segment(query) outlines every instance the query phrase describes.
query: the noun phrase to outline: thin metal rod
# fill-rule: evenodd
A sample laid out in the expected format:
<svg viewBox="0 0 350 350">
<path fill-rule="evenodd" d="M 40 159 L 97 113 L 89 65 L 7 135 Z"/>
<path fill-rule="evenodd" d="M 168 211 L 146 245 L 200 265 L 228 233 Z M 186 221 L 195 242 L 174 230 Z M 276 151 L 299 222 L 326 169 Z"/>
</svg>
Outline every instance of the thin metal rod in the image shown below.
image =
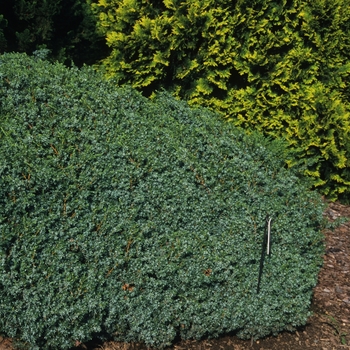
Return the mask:
<svg viewBox="0 0 350 350">
<path fill-rule="evenodd" d="M 265 250 L 268 256 L 270 253 L 270 246 L 271 238 L 270 240 L 271 230 L 271 226 L 272 218 L 267 215 L 265 221 L 265 227 L 263 239 L 261 255 L 259 272 L 257 290 L 257 295 L 258 293 L 259 295 L 261 278 L 262 274 L 264 265 L 265 252 Z"/>
<path fill-rule="evenodd" d="M 271 224 L 272 218 L 269 218 L 268 222 L 267 237 L 267 255 L 271 254 L 270 253 L 270 242 L 271 228 Z"/>
<path fill-rule="evenodd" d="M 267 232 L 267 225 L 266 225 L 268 218 L 268 214 L 266 217 L 265 223 L 265 227 L 263 239 L 262 246 L 261 254 L 259 271 L 257 289 L 257 294 L 259 294 L 260 289 L 260 285 L 262 273 L 263 269 L 265 252 L 266 248 Z"/>
</svg>

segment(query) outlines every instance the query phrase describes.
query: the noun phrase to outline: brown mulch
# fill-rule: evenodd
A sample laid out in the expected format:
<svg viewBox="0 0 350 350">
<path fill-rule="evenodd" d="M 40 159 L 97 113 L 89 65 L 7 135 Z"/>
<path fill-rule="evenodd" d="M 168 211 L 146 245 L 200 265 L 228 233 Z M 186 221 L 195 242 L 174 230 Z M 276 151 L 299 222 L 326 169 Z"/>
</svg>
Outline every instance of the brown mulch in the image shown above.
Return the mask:
<svg viewBox="0 0 350 350">
<path fill-rule="evenodd" d="M 319 275 L 319 280 L 314 292 L 312 307 L 313 315 L 309 319 L 306 325 L 294 333 L 284 332 L 275 337 L 269 337 L 255 341 L 243 341 L 232 335 L 227 335 L 216 339 L 197 341 L 181 341 L 175 344 L 170 350 L 205 350 L 209 349 L 236 350 L 303 350 L 308 348 L 318 350 L 340 350 L 350 349 L 350 220 L 333 231 L 325 230 L 326 250 L 324 257 L 324 263 Z M 95 343 L 81 345 L 73 349 L 98 350 L 147 350 L 146 346 L 139 344 L 129 344 L 117 342 L 109 342 L 101 344 Z M 350 206 L 345 206 L 337 202 L 330 203 L 324 214 L 331 221 L 339 217 L 350 217 Z M 0 337 L 0 350 L 14 350 L 11 339 Z"/>
</svg>

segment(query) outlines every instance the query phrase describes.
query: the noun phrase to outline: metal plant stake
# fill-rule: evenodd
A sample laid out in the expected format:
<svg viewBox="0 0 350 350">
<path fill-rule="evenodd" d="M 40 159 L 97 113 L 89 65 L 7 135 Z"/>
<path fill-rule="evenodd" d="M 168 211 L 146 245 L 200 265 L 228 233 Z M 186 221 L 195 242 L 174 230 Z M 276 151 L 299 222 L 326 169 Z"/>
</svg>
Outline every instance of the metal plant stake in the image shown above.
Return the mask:
<svg viewBox="0 0 350 350">
<path fill-rule="evenodd" d="M 271 230 L 272 218 L 267 215 L 265 221 L 265 228 L 263 240 L 261 257 L 260 262 L 260 266 L 258 280 L 257 290 L 257 294 L 259 294 L 260 288 L 260 283 L 263 269 L 265 253 L 266 250 L 267 255 L 270 255 L 271 235 Z"/>
</svg>

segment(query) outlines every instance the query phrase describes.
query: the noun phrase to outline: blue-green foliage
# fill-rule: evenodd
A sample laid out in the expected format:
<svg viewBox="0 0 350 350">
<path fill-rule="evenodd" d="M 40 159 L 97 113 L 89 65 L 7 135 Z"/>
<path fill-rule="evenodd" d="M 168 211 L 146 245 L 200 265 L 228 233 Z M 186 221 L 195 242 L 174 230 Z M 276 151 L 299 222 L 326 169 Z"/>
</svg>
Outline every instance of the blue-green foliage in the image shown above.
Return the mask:
<svg viewBox="0 0 350 350">
<path fill-rule="evenodd" d="M 151 102 L 130 89 L 117 89 L 90 69 L 70 69 L 18 54 L 0 55 L 0 292 L 0 332 L 28 343 L 31 349 L 69 348 L 76 342 L 109 335 L 123 341 L 142 341 L 149 345 L 160 347 L 170 344 L 178 334 L 184 339 L 216 336 L 234 330 L 241 338 L 260 337 L 304 324 L 308 316 L 312 290 L 316 283 L 323 250 L 322 235 L 322 204 L 318 195 L 308 190 L 307 185 L 289 170 L 285 169 L 280 145 L 257 136 L 248 136 L 206 110 L 191 110 L 185 103 L 177 101 L 164 92 Z M 272 229 L 272 254 L 266 258 L 259 295 L 256 291 L 266 214 L 274 218 Z"/>
</svg>

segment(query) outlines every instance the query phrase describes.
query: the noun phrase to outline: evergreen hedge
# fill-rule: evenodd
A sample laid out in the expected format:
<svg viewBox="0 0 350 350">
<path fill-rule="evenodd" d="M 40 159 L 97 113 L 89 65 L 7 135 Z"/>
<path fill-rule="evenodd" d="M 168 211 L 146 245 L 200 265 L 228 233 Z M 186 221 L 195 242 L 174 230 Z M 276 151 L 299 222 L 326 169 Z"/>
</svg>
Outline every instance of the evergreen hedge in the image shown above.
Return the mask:
<svg viewBox="0 0 350 350">
<path fill-rule="evenodd" d="M 160 1 L 122 0 L 100 0 L 92 5 L 99 18 L 98 25 L 112 51 L 99 68 L 108 76 L 114 76 L 119 84 L 130 84 L 148 94 L 162 86 L 194 105 L 206 106 L 220 112 L 237 126 L 241 126 L 248 130 L 260 130 L 266 135 L 285 138 L 297 156 L 296 161 L 304 162 L 307 167 L 305 173 L 314 180 L 314 186 L 331 199 L 347 199 L 350 194 L 350 118 L 349 109 L 350 87 L 349 83 L 350 63 L 350 0 L 284 0 L 280 1 L 270 0 L 219 0 L 166 0 Z"/>
<path fill-rule="evenodd" d="M 17 54 L 0 55 L 0 333 L 21 340 L 31 349 L 68 349 L 77 342 L 113 336 L 117 340 L 142 342 L 160 348 L 170 344 L 176 337 L 200 339 L 234 331 L 242 338 L 261 337 L 305 324 L 310 313 L 309 308 L 324 250 L 322 228 L 322 200 L 298 174 L 284 168 L 283 144 L 255 134 L 249 136 L 205 109 L 190 109 L 186 103 L 177 101 L 163 91 L 152 102 L 131 89 L 117 89 L 114 82 L 107 82 L 89 68 L 70 68 Z M 271 255 L 265 255 L 259 293 L 257 289 L 266 215 L 273 219 L 271 234 Z"/>
</svg>

